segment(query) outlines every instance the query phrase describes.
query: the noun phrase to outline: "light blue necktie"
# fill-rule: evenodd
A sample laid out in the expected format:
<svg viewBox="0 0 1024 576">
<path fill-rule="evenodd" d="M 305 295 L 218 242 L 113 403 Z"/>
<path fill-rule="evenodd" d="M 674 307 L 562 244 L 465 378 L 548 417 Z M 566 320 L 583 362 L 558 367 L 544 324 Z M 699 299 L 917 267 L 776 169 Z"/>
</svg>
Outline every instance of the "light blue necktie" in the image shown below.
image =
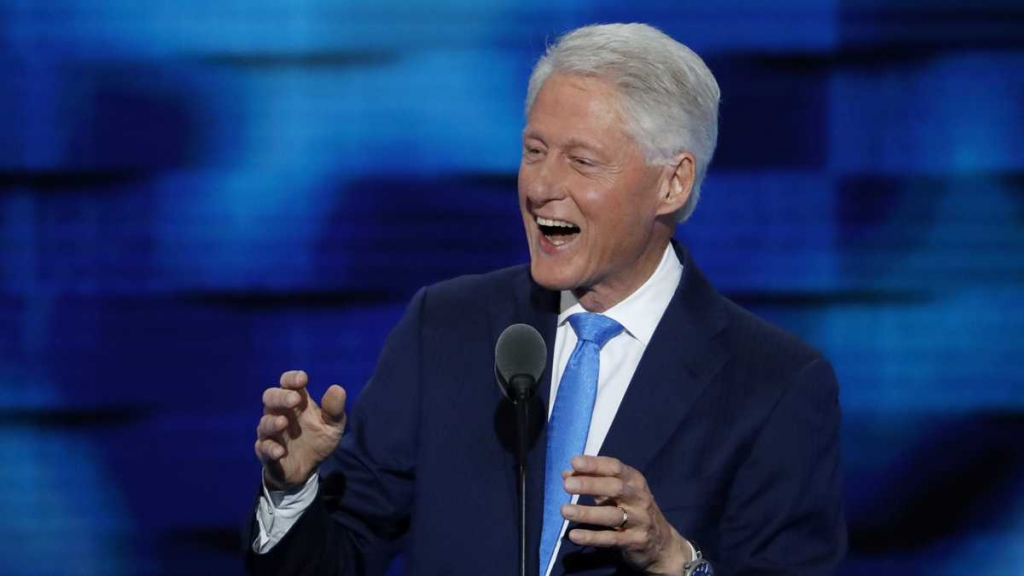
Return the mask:
<svg viewBox="0 0 1024 576">
<path fill-rule="evenodd" d="M 608 341 L 622 331 L 623 327 L 613 319 L 594 313 L 577 313 L 569 317 L 568 321 L 577 335 L 578 341 L 569 359 L 559 384 L 553 409 L 548 423 L 543 523 L 540 544 L 540 576 L 544 576 L 559 536 L 563 522 L 560 510 L 572 498 L 563 488 L 562 471 L 571 469 L 571 457 L 584 452 L 597 392 L 601 349 Z"/>
</svg>

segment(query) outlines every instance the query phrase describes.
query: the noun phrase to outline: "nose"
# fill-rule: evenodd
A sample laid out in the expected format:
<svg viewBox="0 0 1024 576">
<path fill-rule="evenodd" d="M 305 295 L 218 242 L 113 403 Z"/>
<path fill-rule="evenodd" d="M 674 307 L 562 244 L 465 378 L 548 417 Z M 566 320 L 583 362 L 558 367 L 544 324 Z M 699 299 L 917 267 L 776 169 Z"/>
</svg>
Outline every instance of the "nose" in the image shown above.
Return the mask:
<svg viewBox="0 0 1024 576">
<path fill-rule="evenodd" d="M 519 183 L 520 193 L 524 194 L 529 203 L 535 205 L 541 205 L 565 198 L 568 194 L 565 175 L 561 169 L 556 158 L 551 156 L 530 164 L 525 163 L 521 164 L 519 175 Z"/>
</svg>

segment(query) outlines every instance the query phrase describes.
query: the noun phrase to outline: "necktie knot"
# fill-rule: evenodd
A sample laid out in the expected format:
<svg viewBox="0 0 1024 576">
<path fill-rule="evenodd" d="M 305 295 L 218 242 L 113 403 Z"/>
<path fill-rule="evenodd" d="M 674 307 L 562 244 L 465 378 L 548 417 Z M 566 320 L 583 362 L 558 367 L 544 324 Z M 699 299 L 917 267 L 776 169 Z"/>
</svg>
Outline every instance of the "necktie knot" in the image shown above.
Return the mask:
<svg viewBox="0 0 1024 576">
<path fill-rule="evenodd" d="M 604 346 L 609 340 L 617 335 L 623 330 L 623 326 L 611 318 L 598 313 L 578 313 L 570 316 L 568 320 L 579 340 L 595 343 L 599 348 Z"/>
</svg>

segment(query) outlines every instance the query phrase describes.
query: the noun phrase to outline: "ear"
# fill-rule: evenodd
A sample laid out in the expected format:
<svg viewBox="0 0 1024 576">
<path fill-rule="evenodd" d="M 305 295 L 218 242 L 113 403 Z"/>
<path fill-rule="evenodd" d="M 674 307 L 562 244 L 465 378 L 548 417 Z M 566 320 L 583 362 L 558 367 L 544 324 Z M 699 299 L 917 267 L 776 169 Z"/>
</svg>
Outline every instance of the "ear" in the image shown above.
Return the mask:
<svg viewBox="0 0 1024 576">
<path fill-rule="evenodd" d="M 689 152 L 682 152 L 675 156 L 670 164 L 665 167 L 671 171 L 662 182 L 659 204 L 658 215 L 673 214 L 684 206 L 692 193 L 695 177 L 696 160 L 693 154 Z"/>
</svg>

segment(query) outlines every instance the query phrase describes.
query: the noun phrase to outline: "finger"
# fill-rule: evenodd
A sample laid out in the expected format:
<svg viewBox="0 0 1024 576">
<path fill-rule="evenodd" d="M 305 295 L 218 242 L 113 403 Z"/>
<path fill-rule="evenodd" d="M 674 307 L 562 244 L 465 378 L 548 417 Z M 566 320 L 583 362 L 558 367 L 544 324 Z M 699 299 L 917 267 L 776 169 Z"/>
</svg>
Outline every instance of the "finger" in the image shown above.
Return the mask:
<svg viewBox="0 0 1024 576">
<path fill-rule="evenodd" d="M 621 477 L 625 478 L 633 470 L 616 458 L 600 456 L 580 455 L 572 457 L 571 464 L 574 472 L 585 475 L 598 476 Z"/>
<path fill-rule="evenodd" d="M 610 477 L 620 478 L 625 484 L 627 492 L 639 494 L 649 491 L 645 477 L 638 471 L 615 458 L 609 457 L 578 455 L 572 459 L 573 475 L 583 476 Z"/>
<path fill-rule="evenodd" d="M 570 494 L 585 495 L 597 497 L 606 497 L 620 501 L 628 497 L 627 491 L 628 487 L 622 479 L 614 477 L 588 476 L 572 476 L 563 481 L 565 491 Z"/>
<path fill-rule="evenodd" d="M 569 539 L 574 543 L 582 546 L 605 547 L 625 547 L 635 545 L 636 536 L 632 535 L 629 531 L 599 530 L 573 529 L 568 532 Z"/>
<path fill-rule="evenodd" d="M 265 409 L 270 410 L 282 410 L 295 408 L 301 401 L 301 395 L 297 392 L 280 388 L 269 388 L 264 391 L 262 399 Z"/>
<path fill-rule="evenodd" d="M 280 387 L 293 390 L 300 390 L 305 388 L 308 383 L 308 376 L 303 370 L 292 370 L 283 373 L 280 378 Z"/>
<path fill-rule="evenodd" d="M 595 506 L 571 505 L 562 506 L 561 511 L 563 518 L 576 523 L 615 528 L 620 527 L 623 523 L 623 510 L 616 506 Z M 633 520 L 631 517 L 630 521 L 632 524 Z"/>
<path fill-rule="evenodd" d="M 278 436 L 288 427 L 288 420 L 285 416 L 272 414 L 266 414 L 261 418 L 257 427 L 257 436 L 261 439 Z"/>
<path fill-rule="evenodd" d="M 258 457 L 261 461 L 268 462 L 274 462 L 284 457 L 288 453 L 283 445 L 272 439 L 266 438 L 264 439 L 258 439 L 255 444 L 255 450 Z"/>
<path fill-rule="evenodd" d="M 345 420 L 345 407 L 347 395 L 345 390 L 340 386 L 335 384 L 330 386 L 321 399 L 321 413 L 325 423 L 333 425 L 343 425 Z"/>
</svg>

